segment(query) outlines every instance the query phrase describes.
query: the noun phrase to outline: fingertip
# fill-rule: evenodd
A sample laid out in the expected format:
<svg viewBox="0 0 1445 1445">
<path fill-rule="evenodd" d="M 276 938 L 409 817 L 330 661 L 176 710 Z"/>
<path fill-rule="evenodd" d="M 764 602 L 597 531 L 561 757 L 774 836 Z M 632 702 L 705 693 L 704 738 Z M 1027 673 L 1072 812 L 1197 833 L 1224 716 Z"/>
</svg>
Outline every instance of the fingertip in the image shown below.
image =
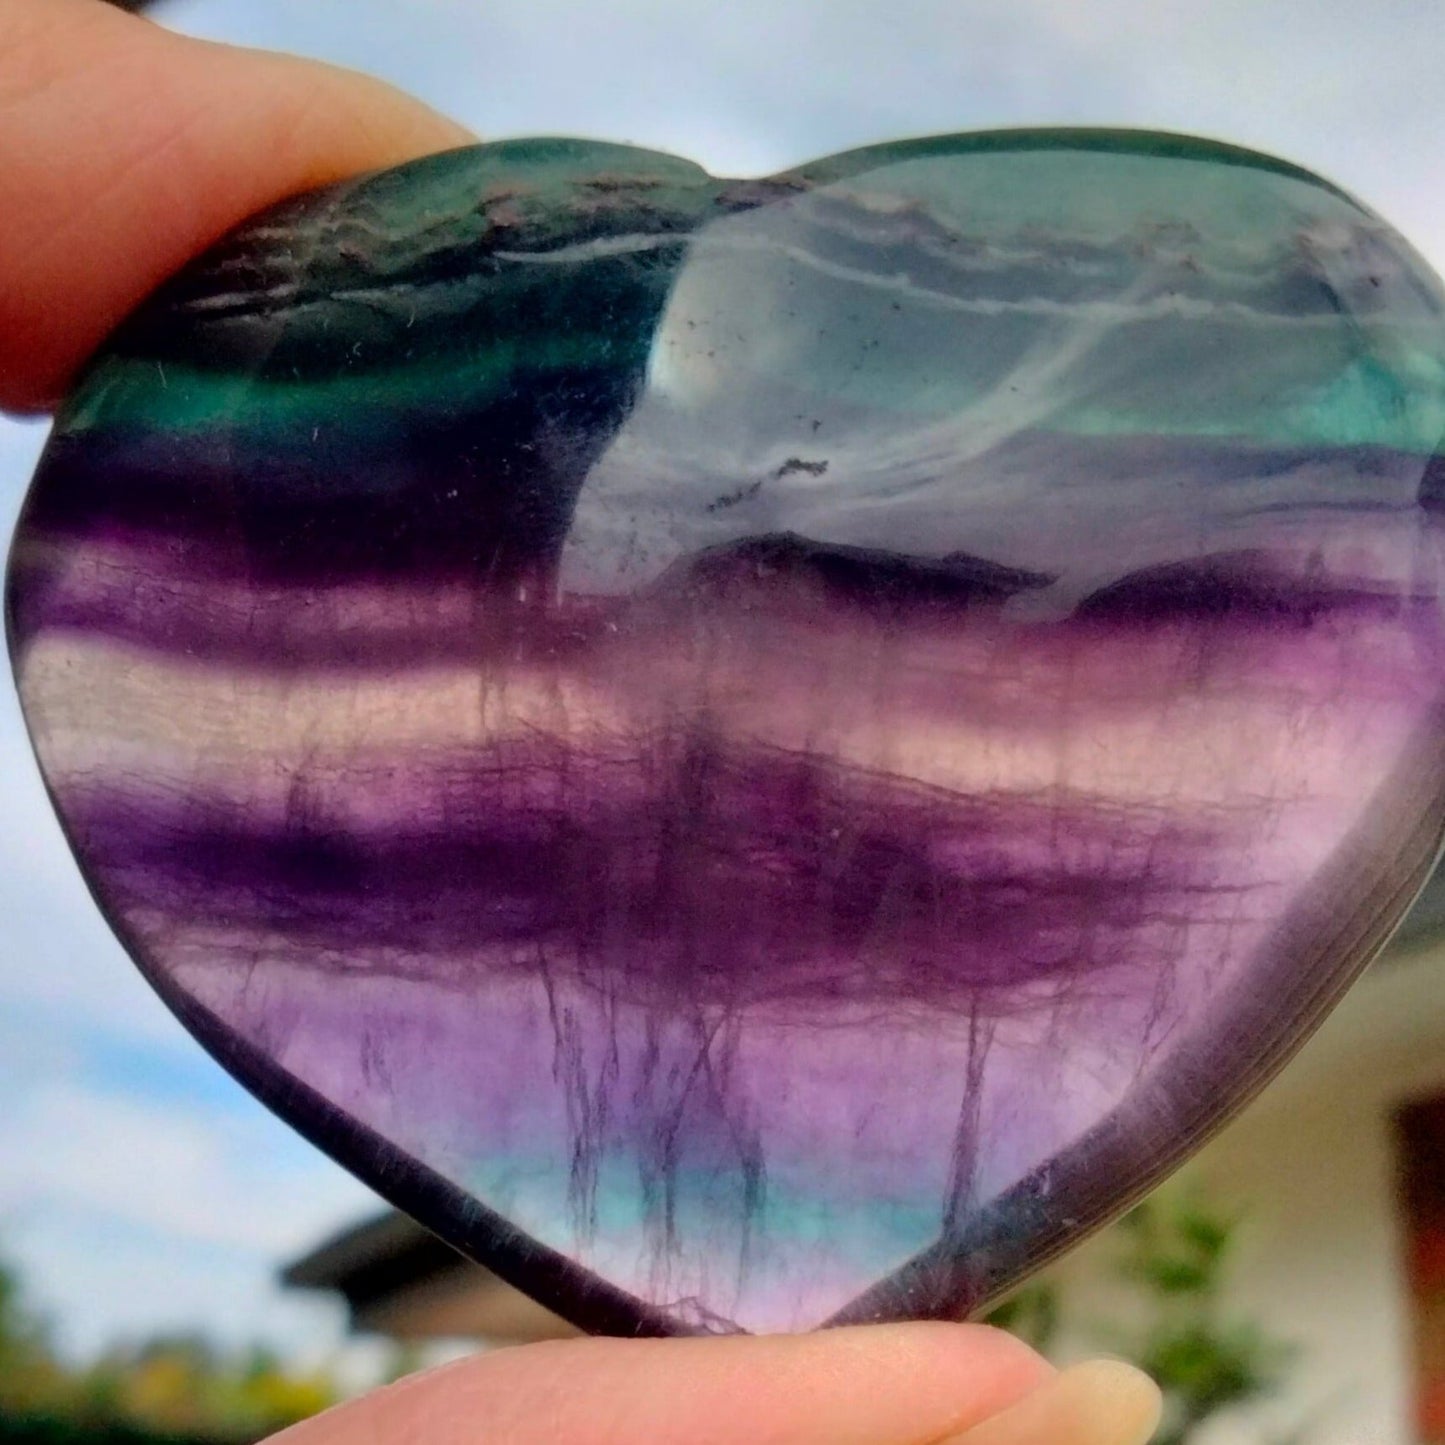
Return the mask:
<svg viewBox="0 0 1445 1445">
<path fill-rule="evenodd" d="M 373 77 L 301 59 L 193 40 L 94 0 L 6 0 L 0 15 L 0 409 L 22 412 L 50 409 L 79 365 L 138 302 L 184 263 L 246 217 L 299 191 L 474 140 L 463 127 Z"/>
<path fill-rule="evenodd" d="M 1148 1376 L 1131 1365 L 1119 1360 L 1095 1360 L 1069 1368 L 977 1425 L 939 1440 L 935 1445 L 1060 1445 L 1146 1445 L 1160 1422 L 1163 1401 L 1160 1390 Z"/>
</svg>

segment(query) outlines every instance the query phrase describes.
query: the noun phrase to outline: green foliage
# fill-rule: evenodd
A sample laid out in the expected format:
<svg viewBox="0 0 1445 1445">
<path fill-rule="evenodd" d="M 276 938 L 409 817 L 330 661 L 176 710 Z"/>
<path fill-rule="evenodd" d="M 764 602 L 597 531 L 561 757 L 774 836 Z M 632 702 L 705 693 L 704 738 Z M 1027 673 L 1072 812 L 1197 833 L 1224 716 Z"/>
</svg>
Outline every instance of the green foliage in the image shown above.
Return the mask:
<svg viewBox="0 0 1445 1445">
<path fill-rule="evenodd" d="M 1121 1219 L 1110 1231 L 1116 1244 L 1113 1268 L 1126 1293 L 1119 1320 L 1080 1329 L 1106 1348 L 1135 1362 L 1159 1384 L 1165 1396 L 1165 1417 L 1153 1445 L 1188 1445 L 1202 1424 L 1222 1410 L 1261 1399 L 1276 1389 L 1284 1376 L 1292 1351 L 1256 1325 L 1229 1315 L 1221 1299 L 1241 1221 L 1193 1195 L 1174 1192 L 1147 1200 Z M 1046 1354 L 1059 1335 L 1068 1314 L 1060 1284 L 1045 1280 L 1026 1285 L 985 1316 L 986 1322 L 1009 1330 Z"/>
<path fill-rule="evenodd" d="M 81 1367 L 66 1366 L 54 1355 L 44 1324 L 27 1304 L 15 1273 L 0 1263 L 0 1445 L 246 1445 L 327 1407 L 337 1395 L 333 1383 L 323 1375 L 292 1373 L 274 1354 L 259 1348 L 227 1353 L 200 1336 L 161 1337 L 133 1347 L 116 1347 Z"/>
<path fill-rule="evenodd" d="M 1138 1206 L 1116 1226 L 1122 1245 L 1116 1266 L 1122 1279 L 1138 1288 L 1143 1296 L 1145 1323 L 1126 1343 L 1126 1353 L 1158 1382 L 1166 1398 L 1166 1415 L 1155 1445 L 1184 1445 L 1204 1421 L 1225 1409 L 1262 1398 L 1278 1387 L 1292 1352 L 1253 1323 L 1227 1316 L 1221 1304 L 1222 1289 L 1240 1220 L 1205 1204 L 1196 1196 L 1176 1195 L 1151 1199 Z"/>
<path fill-rule="evenodd" d="M 394 1383 L 422 1369 L 425 1362 L 424 1356 L 418 1346 L 413 1343 L 401 1342 L 394 1347 L 383 1369 L 380 1383 L 387 1384 Z"/>
<path fill-rule="evenodd" d="M 1176 1413 L 1187 1417 L 1195 1423 L 1223 1409 L 1259 1397 L 1274 1387 L 1278 1373 L 1269 1339 L 1253 1325 L 1217 1327 L 1197 1322 L 1159 1329 L 1145 1341 L 1136 1361 L 1176 1398 Z"/>
<path fill-rule="evenodd" d="M 209 1438 L 162 1433 L 122 1423 L 89 1423 L 51 1414 L 0 1415 L 0 1445 L 213 1445 Z"/>
</svg>

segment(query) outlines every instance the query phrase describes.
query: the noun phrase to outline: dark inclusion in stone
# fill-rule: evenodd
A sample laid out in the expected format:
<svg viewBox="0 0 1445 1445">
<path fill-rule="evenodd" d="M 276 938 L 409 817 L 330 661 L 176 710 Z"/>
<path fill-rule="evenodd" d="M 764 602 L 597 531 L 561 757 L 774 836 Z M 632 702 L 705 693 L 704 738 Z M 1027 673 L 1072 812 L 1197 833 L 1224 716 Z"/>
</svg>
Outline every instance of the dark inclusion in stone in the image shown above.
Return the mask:
<svg viewBox="0 0 1445 1445">
<path fill-rule="evenodd" d="M 208 1047 L 293 1123 L 441 1233 L 589 1328 L 622 1331 L 766 1330 L 971 1310 L 1139 1193 L 1261 1085 L 1374 952 L 1434 858 L 1445 790 L 1445 644 L 1441 624 L 1445 307 L 1438 284 L 1398 235 L 1344 194 L 1291 166 L 1210 144 L 1154 135 L 1057 131 L 937 139 L 857 152 L 764 182 L 718 182 L 684 161 L 614 146 L 548 139 L 461 150 L 298 199 L 248 224 L 162 290 L 111 340 L 60 416 L 14 545 L 7 606 L 18 681 L 47 781 L 97 898 L 147 974 Z"/>
</svg>

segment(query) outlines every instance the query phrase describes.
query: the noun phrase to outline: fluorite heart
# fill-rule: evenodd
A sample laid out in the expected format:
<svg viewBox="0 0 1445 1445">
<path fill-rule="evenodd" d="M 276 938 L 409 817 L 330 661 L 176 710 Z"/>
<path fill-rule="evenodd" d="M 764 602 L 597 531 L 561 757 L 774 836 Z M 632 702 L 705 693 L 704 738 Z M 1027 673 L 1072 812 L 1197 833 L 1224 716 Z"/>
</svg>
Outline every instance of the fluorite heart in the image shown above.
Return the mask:
<svg viewBox="0 0 1445 1445">
<path fill-rule="evenodd" d="M 1325 182 L 1281 162 L 1203 142 L 1148 134 L 1051 131 L 941 138 L 856 152 L 765 181 L 719 182 L 684 161 L 616 146 L 547 139 L 465 149 L 298 199 L 241 228 L 142 307 L 87 372 L 59 418 L 12 551 L 8 618 L 20 691 L 49 787 L 97 899 L 148 977 L 212 1052 L 292 1123 L 437 1232 L 592 1330 L 747 1331 L 971 1310 L 1127 1203 L 1211 1132 L 1282 1063 L 1385 937 L 1434 860 L 1445 793 L 1442 549 L 1445 299 L 1426 267 L 1383 222 Z"/>
</svg>

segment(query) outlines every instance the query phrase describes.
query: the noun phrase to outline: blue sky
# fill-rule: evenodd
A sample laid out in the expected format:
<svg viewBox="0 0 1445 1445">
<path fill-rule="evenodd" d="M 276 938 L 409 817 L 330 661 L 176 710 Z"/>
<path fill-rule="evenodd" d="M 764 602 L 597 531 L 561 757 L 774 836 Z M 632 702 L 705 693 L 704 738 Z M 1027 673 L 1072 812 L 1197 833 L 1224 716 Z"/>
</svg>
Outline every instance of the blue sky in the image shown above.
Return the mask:
<svg viewBox="0 0 1445 1445">
<path fill-rule="evenodd" d="M 306 53 L 385 75 L 490 137 L 541 132 L 598 135 L 685 153 L 719 171 L 758 173 L 849 146 L 916 133 L 1041 123 L 1140 125 L 1198 132 L 1265 149 L 1322 171 L 1382 211 L 1438 268 L 1445 268 L 1445 196 L 1439 149 L 1445 130 L 1445 32 L 1433 3 L 1384 0 L 1354 6 L 1274 0 L 741 0 L 725 5 L 666 0 L 220 0 L 170 0 L 158 17 L 197 35 Z M 123 1334 L 199 1326 L 228 1339 L 266 1338 L 294 1354 L 325 1355 L 342 1340 L 338 1311 L 284 1295 L 273 1283 L 278 1264 L 375 1205 L 372 1197 L 234 1087 L 155 1001 L 96 915 L 54 824 L 27 749 L 12 690 L 2 690 L 0 713 L 0 1248 L 17 1260 L 77 1351 Z M 45 429 L 0 419 L 0 534 L 8 536 Z"/>
</svg>

